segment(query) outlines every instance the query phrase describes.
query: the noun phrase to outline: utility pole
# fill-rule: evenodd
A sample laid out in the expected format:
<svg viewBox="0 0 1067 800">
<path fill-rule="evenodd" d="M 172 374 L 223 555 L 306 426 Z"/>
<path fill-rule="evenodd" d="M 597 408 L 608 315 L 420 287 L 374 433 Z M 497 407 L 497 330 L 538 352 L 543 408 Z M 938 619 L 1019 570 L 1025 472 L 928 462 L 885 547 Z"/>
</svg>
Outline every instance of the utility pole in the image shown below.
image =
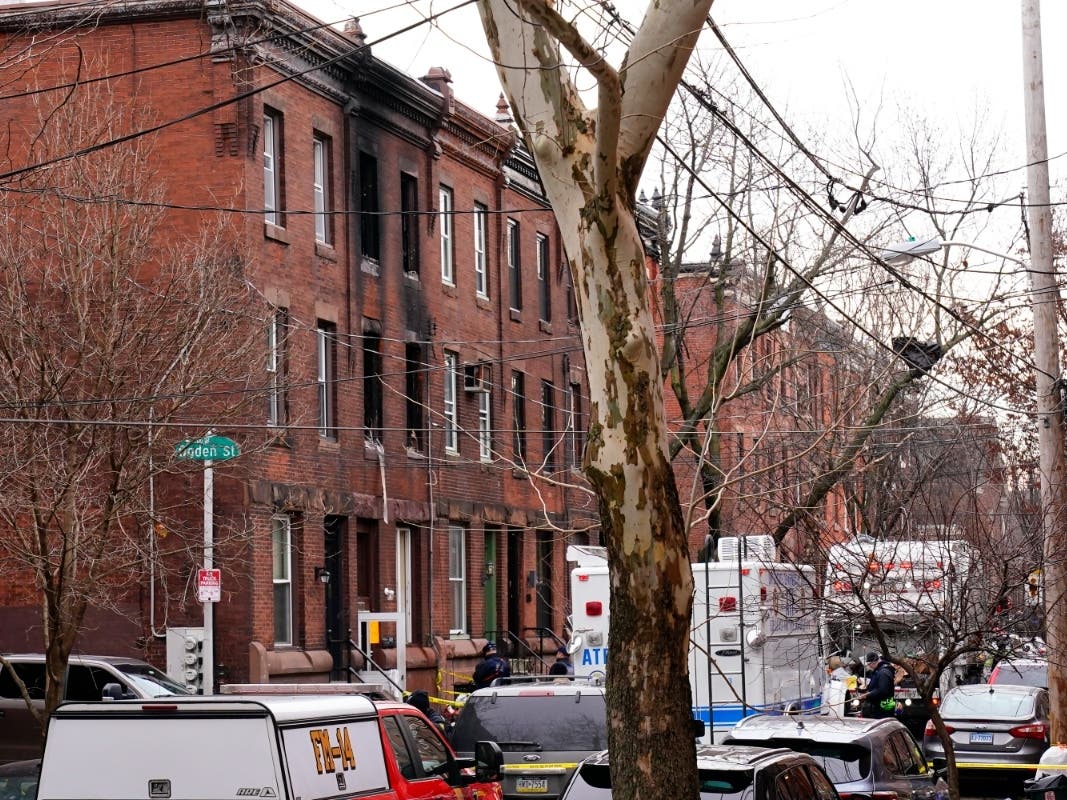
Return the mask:
<svg viewBox="0 0 1067 800">
<path fill-rule="evenodd" d="M 1050 201 L 1040 18 L 1040 0 L 1022 0 L 1022 13 L 1026 134 L 1027 187 L 1030 257 L 1031 298 L 1034 321 L 1037 413 L 1042 510 L 1046 631 L 1048 651 L 1048 680 L 1052 713 L 1050 739 L 1053 744 L 1067 744 L 1067 683 L 1062 660 L 1067 653 L 1067 609 L 1060 600 L 1067 576 L 1063 558 L 1067 557 L 1066 478 L 1057 319 L 1059 295 L 1052 254 L 1052 219 Z"/>
</svg>

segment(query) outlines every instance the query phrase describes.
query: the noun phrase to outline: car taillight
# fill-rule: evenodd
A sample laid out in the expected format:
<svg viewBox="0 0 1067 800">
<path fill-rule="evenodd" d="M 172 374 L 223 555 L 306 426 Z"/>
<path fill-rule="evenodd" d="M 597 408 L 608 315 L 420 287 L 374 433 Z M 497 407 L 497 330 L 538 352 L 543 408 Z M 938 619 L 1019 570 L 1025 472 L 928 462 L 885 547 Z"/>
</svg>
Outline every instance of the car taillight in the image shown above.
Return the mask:
<svg viewBox="0 0 1067 800">
<path fill-rule="evenodd" d="M 1009 733 L 1013 738 L 1045 740 L 1048 731 L 1045 723 L 1033 723 L 1012 728 Z"/>
<path fill-rule="evenodd" d="M 926 723 L 924 731 L 924 736 L 936 736 L 936 730 L 932 719 Z M 954 727 L 945 724 L 946 731 L 951 735 L 954 731 Z"/>
</svg>

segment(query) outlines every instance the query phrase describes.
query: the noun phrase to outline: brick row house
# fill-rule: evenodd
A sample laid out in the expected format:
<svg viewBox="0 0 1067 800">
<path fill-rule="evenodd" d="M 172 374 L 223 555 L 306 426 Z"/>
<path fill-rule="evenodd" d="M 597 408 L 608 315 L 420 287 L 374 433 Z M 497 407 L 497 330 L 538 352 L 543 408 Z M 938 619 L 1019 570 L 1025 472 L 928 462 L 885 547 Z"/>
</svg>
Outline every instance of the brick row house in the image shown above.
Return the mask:
<svg viewBox="0 0 1067 800">
<path fill-rule="evenodd" d="M 262 300 L 264 355 L 239 382 L 261 388 L 254 413 L 217 432 L 238 441 L 242 455 L 213 465 L 215 527 L 241 534 L 215 545 L 214 564 L 222 574 L 221 601 L 213 605 L 216 682 L 346 680 L 367 666 L 350 639 L 386 669 L 405 663 L 408 687 L 447 688 L 469 675 L 482 641 L 491 637 L 532 670 L 563 634 L 568 601 L 566 545 L 595 543 L 595 505 L 579 486 L 587 391 L 569 281 L 559 237 L 532 164 L 502 106 L 490 118 L 457 101 L 445 68 L 417 80 L 375 58 L 357 21 L 339 31 L 282 2 L 135 1 L 90 9 L 58 3 L 0 9 L 3 60 L 4 118 L 32 128 L 25 90 L 102 78 L 111 92 L 152 112 L 153 179 L 163 182 L 169 234 L 180 237 L 218 211 Z M 75 650 L 144 656 L 161 665 L 167 657 L 166 631 L 201 625 L 201 608 L 190 586 L 203 551 L 174 535 L 153 544 L 174 570 L 142 565 L 142 580 L 107 609 L 91 609 Z M 0 651 L 40 649 L 40 601 L 13 578 L 0 588 Z M 150 537 L 184 519 L 192 530 L 203 511 L 202 472 L 197 465 L 159 478 L 155 496 L 168 497 L 176 519 L 146 525 Z M 170 438 L 206 433 L 192 424 Z M 8 159 L 0 172 L 22 167 Z"/>
</svg>

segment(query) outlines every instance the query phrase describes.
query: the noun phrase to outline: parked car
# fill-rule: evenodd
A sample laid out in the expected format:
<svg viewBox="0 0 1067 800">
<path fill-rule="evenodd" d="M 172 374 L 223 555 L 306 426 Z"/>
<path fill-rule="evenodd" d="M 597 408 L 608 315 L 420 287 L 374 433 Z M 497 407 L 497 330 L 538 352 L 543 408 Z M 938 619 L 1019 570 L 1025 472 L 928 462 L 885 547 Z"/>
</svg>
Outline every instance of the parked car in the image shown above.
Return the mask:
<svg viewBox="0 0 1067 800">
<path fill-rule="evenodd" d="M 503 793 L 506 798 L 532 798 L 551 800 L 559 795 L 578 762 L 588 755 L 607 747 L 607 725 L 604 687 L 582 678 L 553 676 L 498 679 L 492 686 L 471 692 L 457 716 L 451 738 L 453 746 L 460 757 L 469 757 L 480 740 L 494 741 L 501 748 L 504 758 Z"/>
<path fill-rule="evenodd" d="M 34 800 L 40 772 L 40 759 L 33 759 L 7 763 L 0 766 L 0 800 Z"/>
<path fill-rule="evenodd" d="M 1004 684 L 974 684 L 954 687 L 947 692 L 941 707 L 941 716 L 951 736 L 957 766 L 964 771 L 981 771 L 986 765 L 1035 764 L 1049 745 L 1049 696 L 1047 690 L 1039 687 Z M 945 759 L 944 749 L 932 722 L 927 725 L 923 741 L 923 752 L 928 760 Z M 1033 770 L 1019 772 L 1018 777 L 1033 777 Z"/>
<path fill-rule="evenodd" d="M 72 701 L 97 701 L 103 699 L 105 687 L 111 686 L 110 696 L 145 698 L 190 694 L 185 688 L 148 663 L 133 658 L 78 655 L 70 657 L 63 700 Z M 28 705 L 8 667 L 0 670 L 0 762 L 38 758 L 42 752 L 43 735 L 42 724 Z M 24 684 L 34 707 L 43 711 L 45 692 L 45 657 L 40 654 L 14 654 L 3 656 Z"/>
<path fill-rule="evenodd" d="M 810 756 L 787 749 L 728 745 L 697 745 L 697 762 L 701 800 L 796 800 L 800 798 L 815 800 L 836 800 L 839 796 L 825 773 Z M 603 751 L 587 758 L 580 764 L 562 793 L 560 800 L 610 800 L 612 791 L 608 751 Z"/>
<path fill-rule="evenodd" d="M 1048 664 L 1046 659 L 1011 659 L 998 662 L 991 672 L 988 680 L 988 684 L 1009 684 L 1035 686 L 1047 689 L 1048 685 Z"/>
<path fill-rule="evenodd" d="M 754 715 L 741 720 L 724 738 L 724 743 L 787 749 L 808 754 L 822 767 L 842 798 L 878 796 L 930 800 L 947 795 L 948 787 L 941 775 L 931 770 L 906 726 L 896 719 L 836 718 L 812 715 Z"/>
</svg>

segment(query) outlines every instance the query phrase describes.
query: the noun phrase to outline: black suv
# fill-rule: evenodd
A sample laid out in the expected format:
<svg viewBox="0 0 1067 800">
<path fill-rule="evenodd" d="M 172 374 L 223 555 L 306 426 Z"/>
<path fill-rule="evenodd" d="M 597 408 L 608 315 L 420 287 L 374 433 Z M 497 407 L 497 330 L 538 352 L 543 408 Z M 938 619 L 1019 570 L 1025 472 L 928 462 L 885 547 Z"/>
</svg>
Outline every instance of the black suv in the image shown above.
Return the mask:
<svg viewBox="0 0 1067 800">
<path fill-rule="evenodd" d="M 496 741 L 504 755 L 503 795 L 507 798 L 533 798 L 537 800 L 552 800 L 557 797 L 579 761 L 588 755 L 607 747 L 607 726 L 604 687 L 582 678 L 551 676 L 545 678 L 524 678 L 499 679 L 491 686 L 471 693 L 459 713 L 450 739 L 458 757 L 472 757 L 476 742 L 484 740 Z"/>
<path fill-rule="evenodd" d="M 775 748 L 783 747 L 810 755 L 822 766 L 842 797 L 894 796 L 911 800 L 930 800 L 947 795 L 948 788 L 941 776 L 929 768 L 909 730 L 897 719 L 834 718 L 812 715 L 753 715 L 742 720 L 724 736 L 724 742 Z"/>
<path fill-rule="evenodd" d="M 799 798 L 814 800 L 838 800 L 839 796 L 831 782 L 815 760 L 804 754 L 785 749 L 773 749 L 732 745 L 697 745 L 697 762 L 701 800 L 795 800 Z M 559 800 L 610 800 L 612 787 L 607 750 L 587 758 L 581 762 Z"/>
</svg>

